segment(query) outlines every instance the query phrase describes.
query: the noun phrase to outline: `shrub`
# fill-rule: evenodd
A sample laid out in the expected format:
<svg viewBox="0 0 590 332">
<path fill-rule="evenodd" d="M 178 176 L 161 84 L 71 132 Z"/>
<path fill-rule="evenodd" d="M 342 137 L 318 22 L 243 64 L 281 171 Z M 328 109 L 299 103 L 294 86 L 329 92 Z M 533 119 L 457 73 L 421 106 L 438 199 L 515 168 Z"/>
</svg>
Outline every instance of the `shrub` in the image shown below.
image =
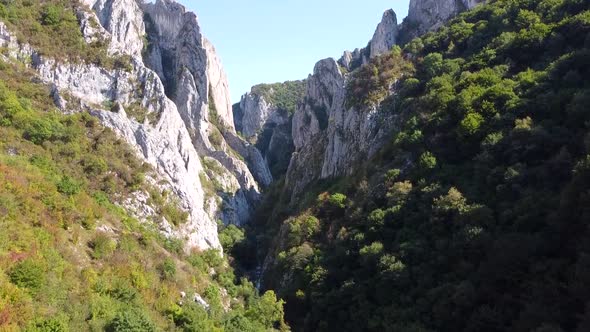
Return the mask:
<svg viewBox="0 0 590 332">
<path fill-rule="evenodd" d="M 452 187 L 448 192 L 447 195 L 441 196 L 434 200 L 434 209 L 439 212 L 444 212 L 457 211 L 461 212 L 465 211 L 467 205 L 466 200 L 460 192 L 456 188 Z"/>
<path fill-rule="evenodd" d="M 75 195 L 80 192 L 82 186 L 76 181 L 72 178 L 68 176 L 63 176 L 59 183 L 57 185 L 57 191 L 65 195 L 71 196 Z"/>
<path fill-rule="evenodd" d="M 210 249 L 203 252 L 202 257 L 209 267 L 217 268 L 222 266 L 224 262 L 223 258 L 218 250 L 212 249 Z"/>
<path fill-rule="evenodd" d="M 46 25 L 50 25 L 54 26 L 59 24 L 61 22 L 63 14 L 63 8 L 59 6 L 50 4 L 46 6 L 42 13 L 41 20 L 42 24 Z"/>
<path fill-rule="evenodd" d="M 216 150 L 221 150 L 223 142 L 223 136 L 218 128 L 214 126 L 211 126 L 210 129 L 209 135 L 208 137 L 210 142 Z"/>
<path fill-rule="evenodd" d="M 403 96 L 411 96 L 418 93 L 421 85 L 420 81 L 417 79 L 412 77 L 407 79 L 403 81 L 400 93 Z"/>
<path fill-rule="evenodd" d="M 403 202 L 413 189 L 413 184 L 409 181 L 404 181 L 402 182 L 397 182 L 392 185 L 387 194 L 387 198 L 394 204 L 399 204 Z"/>
<path fill-rule="evenodd" d="M 378 227 L 383 226 L 386 213 L 381 209 L 376 209 L 371 212 L 367 218 L 369 225 L 374 227 Z"/>
<path fill-rule="evenodd" d="M 530 131 L 532 127 L 533 123 L 533 120 L 529 117 L 525 117 L 527 118 L 520 119 L 516 119 L 514 129 L 517 131 Z"/>
<path fill-rule="evenodd" d="M 92 156 L 87 156 L 83 161 L 84 166 L 84 170 L 87 174 L 96 176 L 102 174 L 108 170 L 108 166 L 105 160 L 102 158 L 95 156 L 90 155 Z"/>
<path fill-rule="evenodd" d="M 188 262 L 199 271 L 205 273 L 207 273 L 207 263 L 201 254 L 200 254 L 195 253 L 190 255 L 187 259 Z"/>
<path fill-rule="evenodd" d="M 283 307 L 284 301 L 281 300 L 277 300 L 276 294 L 272 291 L 267 291 L 261 298 L 251 305 L 249 309 L 246 312 L 245 316 L 251 320 L 259 322 L 267 329 L 272 328 L 277 324 L 282 326 L 284 325 L 283 318 Z"/>
<path fill-rule="evenodd" d="M 37 262 L 31 259 L 26 259 L 13 267 L 9 272 L 9 277 L 12 283 L 20 287 L 26 288 L 32 292 L 32 293 L 36 293 L 43 285 L 45 281 L 45 272 L 43 266 Z"/>
<path fill-rule="evenodd" d="M 170 315 L 176 326 L 180 328 L 184 331 L 215 331 L 214 323 L 209 319 L 207 311 L 200 305 L 195 303 L 188 303 L 180 307 L 173 308 L 176 310 L 171 310 Z"/>
<path fill-rule="evenodd" d="M 224 330 L 227 332 L 252 332 L 263 331 L 264 327 L 260 325 L 253 322 L 246 317 L 242 314 L 237 314 L 224 321 Z"/>
<path fill-rule="evenodd" d="M 460 133 L 466 135 L 473 135 L 478 131 L 482 124 L 484 120 L 483 116 L 477 113 L 471 112 L 470 111 L 460 123 Z"/>
<path fill-rule="evenodd" d="M 221 243 L 223 247 L 226 251 L 231 251 L 235 245 L 239 244 L 245 240 L 245 235 L 243 230 L 234 225 L 230 225 L 223 228 L 219 234 L 219 238 Z"/>
<path fill-rule="evenodd" d="M 423 69 L 424 74 L 427 78 L 431 78 L 440 75 L 442 71 L 443 63 L 443 58 L 442 54 L 438 53 L 431 53 L 424 57 L 422 71 Z"/>
<path fill-rule="evenodd" d="M 31 328 L 27 328 L 26 332 L 65 332 L 69 331 L 68 324 L 60 319 L 47 319 L 37 323 Z"/>
<path fill-rule="evenodd" d="M 24 127 L 24 138 L 34 143 L 39 145 L 46 141 L 59 139 L 65 131 L 63 125 L 50 116 L 40 117 L 34 117 L 27 115 L 20 119 L 20 125 Z"/>
<path fill-rule="evenodd" d="M 173 259 L 169 258 L 166 258 L 160 265 L 158 269 L 159 269 L 162 278 L 165 279 L 170 280 L 174 280 L 177 271 L 176 270 L 176 265 Z"/>
<path fill-rule="evenodd" d="M 296 246 L 300 244 L 304 241 L 311 239 L 314 235 L 318 233 L 320 229 L 320 222 L 316 217 L 308 215 L 303 215 L 293 219 L 289 220 L 288 225 L 288 240 L 289 246 Z"/>
<path fill-rule="evenodd" d="M 383 250 L 383 244 L 379 242 L 373 242 L 371 245 L 361 248 L 359 252 L 361 256 L 376 256 L 380 254 Z"/>
<path fill-rule="evenodd" d="M 427 151 L 422 154 L 419 159 L 419 165 L 424 169 L 433 169 L 436 167 L 437 163 L 436 157 L 430 152 Z"/>
<path fill-rule="evenodd" d="M 328 200 L 328 203 L 332 206 L 340 209 L 344 209 L 346 206 L 347 196 L 343 194 L 339 193 L 338 193 L 331 195 Z"/>
<path fill-rule="evenodd" d="M 156 331 L 156 327 L 150 319 L 142 310 L 135 308 L 129 308 L 124 311 L 119 312 L 116 316 L 107 327 L 107 331 L 112 332 L 145 332 Z"/>
<path fill-rule="evenodd" d="M 385 175 L 385 179 L 387 184 L 390 185 L 394 183 L 399 177 L 401 173 L 401 170 L 399 169 L 390 169 Z"/>
<path fill-rule="evenodd" d="M 110 289 L 107 293 L 112 297 L 126 303 L 131 303 L 138 298 L 138 292 L 130 283 L 127 279 L 121 279 L 116 281 L 114 288 Z"/>
<path fill-rule="evenodd" d="M 163 244 L 165 249 L 170 252 L 179 254 L 182 253 L 184 247 L 184 243 L 181 239 L 173 238 L 166 238 Z"/>
<path fill-rule="evenodd" d="M 93 250 L 91 256 L 95 259 L 101 259 L 109 256 L 115 251 L 116 247 L 116 242 L 107 235 L 103 233 L 98 233 L 90 243 L 89 245 Z"/>
<path fill-rule="evenodd" d="M 185 211 L 178 207 L 179 202 L 174 200 L 171 202 L 167 203 L 161 208 L 161 212 L 164 218 L 171 223 L 176 226 L 186 223 L 189 216 L 189 213 Z"/>
</svg>

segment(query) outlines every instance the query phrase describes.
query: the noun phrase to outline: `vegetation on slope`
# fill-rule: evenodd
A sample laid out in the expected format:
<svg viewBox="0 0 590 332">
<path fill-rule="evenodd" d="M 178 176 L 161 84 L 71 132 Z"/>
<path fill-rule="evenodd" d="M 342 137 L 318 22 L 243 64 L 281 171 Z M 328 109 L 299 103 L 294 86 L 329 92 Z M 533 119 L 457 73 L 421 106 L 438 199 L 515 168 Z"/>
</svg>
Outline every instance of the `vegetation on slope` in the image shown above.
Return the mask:
<svg viewBox="0 0 590 332">
<path fill-rule="evenodd" d="M 108 56 L 107 51 L 108 41 L 99 39 L 88 45 L 83 38 L 76 15 L 77 10 L 85 10 L 78 1 L 56 0 L 39 1 L 35 0 L 0 0 L 0 18 L 16 36 L 20 42 L 28 43 L 45 56 L 62 61 L 83 61 L 96 64 L 108 68 L 115 68 L 130 69 L 130 57 L 122 55 L 112 57 Z M 99 22 L 94 22 L 97 28 Z"/>
<path fill-rule="evenodd" d="M 355 106 L 361 108 L 365 106 L 378 104 L 390 95 L 392 87 L 400 76 L 411 74 L 414 69 L 412 63 L 403 58 L 401 49 L 396 45 L 392 50 L 378 57 L 374 58 L 368 63 L 352 73 L 346 87 L 347 107 Z"/>
<path fill-rule="evenodd" d="M 457 17 L 450 25 L 407 44 L 402 55 L 415 63 L 415 75 L 403 77 L 391 108 L 400 114 L 401 127 L 394 140 L 355 177 L 317 185 L 308 192 L 325 191 L 298 214 L 283 221 L 281 231 L 264 236 L 276 237 L 273 263 L 265 275 L 266 287 L 275 289 L 287 302 L 285 314 L 296 330 L 324 331 L 590 331 L 590 234 L 588 224 L 590 217 L 590 112 L 590 6 L 585 0 L 498 0 Z M 267 229 L 286 211 L 274 210 Z M 371 93 L 356 94 L 359 103 Z"/>
<path fill-rule="evenodd" d="M 163 193 L 143 180 L 145 176 L 155 176 L 150 168 L 135 157 L 134 152 L 94 118 L 85 113 L 65 115 L 55 111 L 48 87 L 33 82 L 34 74 L 22 66 L 0 62 L 0 331 L 155 331 L 159 330 L 198 331 L 264 331 L 287 328 L 283 323 L 282 304 L 271 291 L 259 296 L 252 283 L 242 280 L 238 282 L 227 262 L 215 251 L 184 253 L 182 240 L 166 239 L 156 229 L 156 220 L 142 223 L 128 214 L 119 204 L 136 191 L 150 192 L 150 204 L 164 217 L 176 225 L 185 222 L 188 215 Z M 205 307 L 192 301 L 194 293 L 201 294 L 210 307 Z M 227 246 L 235 236 L 230 228 L 223 240 Z"/>
</svg>

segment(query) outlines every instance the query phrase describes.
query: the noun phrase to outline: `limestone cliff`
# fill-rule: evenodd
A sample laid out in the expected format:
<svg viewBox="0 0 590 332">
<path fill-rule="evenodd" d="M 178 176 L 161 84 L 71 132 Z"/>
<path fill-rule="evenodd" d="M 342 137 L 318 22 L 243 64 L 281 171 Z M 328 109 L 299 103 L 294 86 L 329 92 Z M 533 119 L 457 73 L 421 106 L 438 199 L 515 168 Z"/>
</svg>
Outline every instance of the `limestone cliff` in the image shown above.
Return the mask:
<svg viewBox="0 0 590 332">
<path fill-rule="evenodd" d="M 389 112 L 382 112 L 377 105 L 359 108 L 346 106 L 346 76 L 334 59 L 326 59 L 317 63 L 312 74 L 308 79 L 305 101 L 297 110 L 293 118 L 292 132 L 295 149 L 291 159 L 287 174 L 285 188 L 290 192 L 293 202 L 307 185 L 316 180 L 352 174 L 356 166 L 371 157 L 386 141 L 394 123 L 393 119 L 396 115 Z"/>
<path fill-rule="evenodd" d="M 160 178 L 153 181 L 163 189 L 169 189 L 177 196 L 183 209 L 190 213 L 188 222 L 178 227 L 172 227 L 165 219 L 159 226 L 164 234 L 186 240 L 186 248 L 220 248 L 216 220 L 220 219 L 227 223 L 246 223 L 260 195 L 261 186 L 268 185 L 272 178 L 259 152 L 236 135 L 230 105 L 227 79 L 213 46 L 201 35 L 196 16 L 177 3 L 168 0 L 142 4 L 133 0 L 87 0 L 77 9 L 80 28 L 86 42 L 100 40 L 107 41 L 109 54 L 115 56 L 126 54 L 131 58 L 129 69 L 112 69 L 84 63 L 65 63 L 44 57 L 30 46 L 18 42 L 4 24 L 0 23 L 0 46 L 6 49 L 7 60 L 22 62 L 36 70 L 40 79 L 53 87 L 56 104 L 63 112 L 85 111 L 95 115 L 106 126 L 111 128 L 137 151 L 138 155 L 155 168 Z M 137 193 L 138 200 L 146 195 Z"/>
<path fill-rule="evenodd" d="M 485 0 L 411 0 L 409 8 L 408 16 L 404 21 L 402 28 L 405 40 L 409 40 L 430 31 L 438 29 L 446 22 L 465 10 L 471 9 L 481 3 L 485 3 Z"/>
<path fill-rule="evenodd" d="M 391 8 L 383 13 L 381 22 L 378 25 L 372 38 L 366 47 L 361 49 L 356 49 L 352 52 L 346 50 L 338 62 L 342 66 L 348 70 L 346 71 L 351 71 L 366 63 L 370 59 L 389 50 L 393 46 L 397 44 L 399 33 L 399 31 L 396 14 Z"/>
<path fill-rule="evenodd" d="M 297 106 L 302 100 L 305 89 L 305 81 L 290 81 L 285 83 L 265 84 L 254 86 L 249 93 L 243 95 L 240 103 L 234 105 L 233 112 L 236 129 L 245 139 L 252 143 L 261 154 L 272 173 L 273 177 L 280 177 L 285 174 L 294 148 L 291 134 L 292 116 Z"/>
<path fill-rule="evenodd" d="M 303 103 L 297 109 L 293 117 L 292 132 L 295 149 L 287 172 L 285 190 L 290 193 L 292 202 L 304 191 L 305 187 L 316 180 L 352 174 L 359 163 L 369 158 L 387 142 L 395 125 L 395 113 L 383 112 L 378 104 L 361 108 L 348 106 L 345 102 L 347 98 L 346 84 L 350 73 L 373 58 L 386 52 L 410 36 L 416 36 L 437 28 L 459 13 L 483 2 L 483 0 L 435 0 L 411 0 L 409 15 L 402 25 L 398 26 L 396 16 L 393 10 L 386 11 L 372 38 L 367 47 L 350 52 L 346 52 L 338 62 L 332 59 L 322 60 L 316 64 L 313 74 L 307 79 L 307 88 Z M 395 89 L 392 85 L 389 94 L 395 94 Z"/>
</svg>

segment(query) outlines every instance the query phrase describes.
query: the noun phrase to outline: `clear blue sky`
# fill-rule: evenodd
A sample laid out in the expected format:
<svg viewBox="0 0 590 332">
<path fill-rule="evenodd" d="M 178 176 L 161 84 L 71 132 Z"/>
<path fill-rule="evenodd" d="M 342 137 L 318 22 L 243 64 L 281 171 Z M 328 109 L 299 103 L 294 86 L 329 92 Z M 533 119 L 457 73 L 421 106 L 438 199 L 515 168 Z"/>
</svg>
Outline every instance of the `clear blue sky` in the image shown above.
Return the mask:
<svg viewBox="0 0 590 332">
<path fill-rule="evenodd" d="M 197 15 L 204 34 L 215 46 L 228 75 L 233 103 L 239 101 L 241 95 L 249 91 L 250 87 L 259 83 L 269 83 L 306 78 L 318 60 L 329 57 L 339 58 L 343 51 L 365 46 L 370 39 L 385 9 L 393 8 L 397 14 L 399 24 L 407 14 L 409 0 L 367 0 L 361 1 L 335 0 L 179 0 Z"/>
</svg>

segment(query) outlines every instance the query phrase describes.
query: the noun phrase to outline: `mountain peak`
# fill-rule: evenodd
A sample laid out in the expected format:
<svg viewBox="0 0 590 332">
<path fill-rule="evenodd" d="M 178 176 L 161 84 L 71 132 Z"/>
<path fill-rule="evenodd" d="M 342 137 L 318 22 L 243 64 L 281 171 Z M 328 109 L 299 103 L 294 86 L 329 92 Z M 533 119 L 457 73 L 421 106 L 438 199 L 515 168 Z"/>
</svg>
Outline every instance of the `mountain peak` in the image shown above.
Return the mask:
<svg viewBox="0 0 590 332">
<path fill-rule="evenodd" d="M 394 45 L 397 43 L 398 31 L 398 26 L 396 13 L 392 9 L 388 9 L 390 10 L 385 11 L 381 21 L 377 27 L 372 39 L 370 42 L 370 58 L 374 58 L 374 57 L 387 51 Z"/>
</svg>

